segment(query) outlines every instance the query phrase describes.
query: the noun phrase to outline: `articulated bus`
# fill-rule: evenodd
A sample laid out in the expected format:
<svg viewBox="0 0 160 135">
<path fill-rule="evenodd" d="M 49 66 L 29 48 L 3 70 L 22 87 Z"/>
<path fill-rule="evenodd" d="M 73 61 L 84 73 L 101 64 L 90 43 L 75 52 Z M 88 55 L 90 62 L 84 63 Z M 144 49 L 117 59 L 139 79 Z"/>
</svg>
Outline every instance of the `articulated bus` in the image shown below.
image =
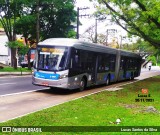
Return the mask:
<svg viewBox="0 0 160 135">
<path fill-rule="evenodd" d="M 34 85 L 38 85 L 50 87 L 56 87 L 68 89 L 78 89 L 81 91 L 90 86 L 95 85 L 104 84 L 108 85 L 109 83 L 129 79 L 133 79 L 140 75 L 141 67 L 141 62 L 142 58 L 138 54 L 108 47 L 103 45 L 93 44 L 95 43 L 89 43 L 75 39 L 61 38 L 50 38 L 52 39 L 47 39 L 37 45 L 36 54 L 34 62 L 34 66 L 33 73 L 32 82 Z"/>
</svg>

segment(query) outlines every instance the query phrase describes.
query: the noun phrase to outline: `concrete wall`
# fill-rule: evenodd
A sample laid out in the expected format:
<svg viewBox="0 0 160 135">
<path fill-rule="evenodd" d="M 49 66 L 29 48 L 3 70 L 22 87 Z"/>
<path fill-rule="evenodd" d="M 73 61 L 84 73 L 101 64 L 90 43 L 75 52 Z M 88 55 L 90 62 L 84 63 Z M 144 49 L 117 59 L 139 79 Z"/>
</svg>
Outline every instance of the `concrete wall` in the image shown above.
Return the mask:
<svg viewBox="0 0 160 135">
<path fill-rule="evenodd" d="M 7 64 L 7 66 L 10 62 L 10 49 L 9 48 L 5 46 L 6 42 L 8 42 L 8 39 L 6 35 L 1 35 L 0 33 L 0 62 L 4 64 Z"/>
</svg>

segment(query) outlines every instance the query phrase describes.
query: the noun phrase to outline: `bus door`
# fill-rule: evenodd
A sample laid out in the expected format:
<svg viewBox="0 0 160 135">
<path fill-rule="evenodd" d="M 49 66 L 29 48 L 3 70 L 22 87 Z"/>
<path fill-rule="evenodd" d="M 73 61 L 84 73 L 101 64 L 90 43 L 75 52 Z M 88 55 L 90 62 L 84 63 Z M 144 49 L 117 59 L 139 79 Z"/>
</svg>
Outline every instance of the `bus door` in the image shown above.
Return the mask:
<svg viewBox="0 0 160 135">
<path fill-rule="evenodd" d="M 123 75 L 123 79 L 127 78 L 126 77 L 127 67 L 126 63 L 127 59 L 126 58 L 122 56 L 121 61 L 121 70 Z M 122 78 L 121 77 L 121 79 L 122 79 Z"/>
<path fill-rule="evenodd" d="M 94 60 L 93 65 L 94 69 L 93 67 L 92 78 L 92 82 L 95 84 L 97 81 L 97 76 L 98 62 L 98 56 L 96 55 L 92 56 L 94 57 L 93 60 Z"/>
<path fill-rule="evenodd" d="M 128 58 L 124 57 L 124 64 L 123 62 L 124 69 L 123 67 L 124 70 L 123 77 L 126 78 L 127 70 L 127 59 Z"/>
</svg>

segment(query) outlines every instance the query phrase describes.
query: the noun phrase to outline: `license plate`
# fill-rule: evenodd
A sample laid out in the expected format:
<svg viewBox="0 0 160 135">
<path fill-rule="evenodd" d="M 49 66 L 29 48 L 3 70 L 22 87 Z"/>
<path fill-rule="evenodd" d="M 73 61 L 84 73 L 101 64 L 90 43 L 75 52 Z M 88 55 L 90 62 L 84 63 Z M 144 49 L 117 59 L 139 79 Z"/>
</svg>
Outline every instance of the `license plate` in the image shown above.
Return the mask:
<svg viewBox="0 0 160 135">
<path fill-rule="evenodd" d="M 42 82 L 42 85 L 47 86 L 49 85 L 48 82 Z"/>
</svg>

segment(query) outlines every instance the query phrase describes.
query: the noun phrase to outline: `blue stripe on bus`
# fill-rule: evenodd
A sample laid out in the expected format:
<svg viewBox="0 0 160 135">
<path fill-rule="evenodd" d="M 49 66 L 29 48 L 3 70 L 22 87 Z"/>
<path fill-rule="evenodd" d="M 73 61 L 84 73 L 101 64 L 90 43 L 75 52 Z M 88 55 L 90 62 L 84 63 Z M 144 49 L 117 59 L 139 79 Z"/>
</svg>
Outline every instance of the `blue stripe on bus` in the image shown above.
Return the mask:
<svg viewBox="0 0 160 135">
<path fill-rule="evenodd" d="M 131 76 L 131 72 L 127 72 L 126 74 L 126 78 L 130 78 Z"/>
<path fill-rule="evenodd" d="M 113 81 L 115 79 L 115 75 L 113 74 L 110 75 L 110 80 Z"/>
<path fill-rule="evenodd" d="M 115 75 L 114 74 L 110 74 L 110 81 L 113 81 L 115 79 Z M 107 79 L 108 74 L 104 76 L 104 81 L 108 80 Z"/>
<path fill-rule="evenodd" d="M 59 74 L 52 74 L 54 73 L 50 74 L 52 73 L 47 73 L 35 72 L 34 75 L 35 73 L 35 77 L 39 78 L 48 79 L 54 80 L 58 80 L 60 76 Z"/>
</svg>

